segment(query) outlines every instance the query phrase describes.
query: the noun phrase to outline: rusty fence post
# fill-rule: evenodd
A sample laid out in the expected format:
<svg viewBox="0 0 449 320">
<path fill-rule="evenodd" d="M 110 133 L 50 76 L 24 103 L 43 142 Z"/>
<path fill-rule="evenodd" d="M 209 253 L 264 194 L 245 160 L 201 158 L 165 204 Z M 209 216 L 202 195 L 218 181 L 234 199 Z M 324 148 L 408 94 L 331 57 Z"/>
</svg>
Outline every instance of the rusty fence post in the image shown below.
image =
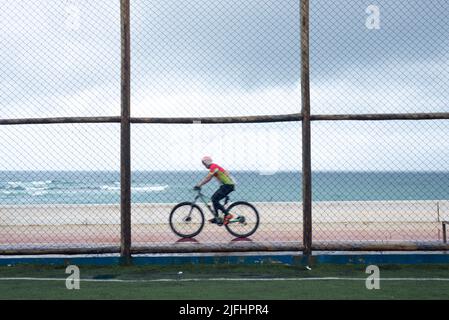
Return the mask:
<svg viewBox="0 0 449 320">
<path fill-rule="evenodd" d="M 121 151 L 120 162 L 121 196 L 120 212 L 121 216 L 121 231 L 120 254 L 121 260 L 123 264 L 131 264 L 131 178 L 130 139 L 130 0 L 120 0 L 121 32 L 121 134 L 120 147 Z"/>
<path fill-rule="evenodd" d="M 310 108 L 310 85 L 309 62 L 309 0 L 301 0 L 301 76 L 302 130 L 302 189 L 303 211 L 303 239 L 304 253 L 307 263 L 311 254 L 312 242 L 312 188 L 311 155 L 311 131 Z"/>
</svg>

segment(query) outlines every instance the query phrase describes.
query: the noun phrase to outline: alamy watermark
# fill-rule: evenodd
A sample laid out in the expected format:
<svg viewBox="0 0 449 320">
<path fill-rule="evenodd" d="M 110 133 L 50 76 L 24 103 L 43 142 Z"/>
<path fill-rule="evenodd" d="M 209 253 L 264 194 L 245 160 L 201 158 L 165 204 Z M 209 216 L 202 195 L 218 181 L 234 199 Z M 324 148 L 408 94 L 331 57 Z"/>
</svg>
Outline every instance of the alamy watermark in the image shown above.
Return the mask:
<svg viewBox="0 0 449 320">
<path fill-rule="evenodd" d="M 376 290 L 380 289 L 380 270 L 378 266 L 374 265 L 369 265 L 366 269 L 366 274 L 370 274 L 367 278 L 365 282 L 365 285 L 368 290 L 371 290 L 376 289 Z"/>
<path fill-rule="evenodd" d="M 374 5 L 370 5 L 366 8 L 365 12 L 369 15 L 366 19 L 365 24 L 366 28 L 373 30 L 380 29 L 380 10 L 378 6 Z"/>
<path fill-rule="evenodd" d="M 70 275 L 66 278 L 66 281 L 65 283 L 68 290 L 79 290 L 80 288 L 80 271 L 78 266 L 74 265 L 70 265 L 66 267 L 65 273 Z"/>
</svg>

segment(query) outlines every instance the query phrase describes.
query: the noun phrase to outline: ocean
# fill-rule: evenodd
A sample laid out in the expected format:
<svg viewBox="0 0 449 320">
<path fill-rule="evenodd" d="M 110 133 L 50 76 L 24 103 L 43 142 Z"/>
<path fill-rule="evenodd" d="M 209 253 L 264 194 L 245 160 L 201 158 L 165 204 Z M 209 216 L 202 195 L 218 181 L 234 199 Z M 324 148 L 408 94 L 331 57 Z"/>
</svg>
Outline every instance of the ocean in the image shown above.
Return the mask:
<svg viewBox="0 0 449 320">
<path fill-rule="evenodd" d="M 116 204 L 120 202 L 120 173 L 115 171 L 0 171 L 0 205 L 53 204 Z M 449 172 L 314 172 L 312 177 L 313 185 L 313 201 L 353 201 L 376 200 L 449 200 Z M 132 175 L 132 203 L 173 203 L 192 200 L 195 195 L 192 187 L 206 175 L 207 171 L 166 172 L 158 171 L 134 171 Z M 243 171 L 231 172 L 237 184 L 236 191 L 231 194 L 231 200 L 244 200 L 254 202 L 270 202 L 301 201 L 301 172 L 278 172 L 271 174 Z M 204 194 L 211 195 L 218 186 L 217 181 L 211 181 L 204 189 Z"/>
</svg>

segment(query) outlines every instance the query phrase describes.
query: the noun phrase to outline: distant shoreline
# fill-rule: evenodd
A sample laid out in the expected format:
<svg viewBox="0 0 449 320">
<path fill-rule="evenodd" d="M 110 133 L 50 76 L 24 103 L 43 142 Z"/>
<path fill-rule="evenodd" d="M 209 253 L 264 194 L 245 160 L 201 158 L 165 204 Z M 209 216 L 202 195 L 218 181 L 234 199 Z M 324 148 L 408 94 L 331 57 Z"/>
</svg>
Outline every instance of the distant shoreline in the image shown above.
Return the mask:
<svg viewBox="0 0 449 320">
<path fill-rule="evenodd" d="M 120 202 L 120 175 L 117 171 L 0 171 L 0 205 L 45 204 L 112 204 Z M 313 200 L 320 201 L 382 201 L 423 200 L 449 200 L 449 172 L 415 172 L 407 171 L 385 172 L 373 172 L 315 171 L 312 176 Z M 193 199 L 195 195 L 191 188 L 206 175 L 206 170 L 194 171 L 133 171 L 131 182 L 132 202 L 137 203 L 174 203 Z M 292 202 L 301 200 L 301 183 L 302 177 L 300 171 L 281 171 L 271 174 L 258 171 L 230 171 L 237 184 L 236 190 L 231 194 L 231 200 L 242 199 L 252 202 Z M 204 187 L 204 193 L 209 196 L 217 189 L 218 183 L 214 181 Z"/>
</svg>

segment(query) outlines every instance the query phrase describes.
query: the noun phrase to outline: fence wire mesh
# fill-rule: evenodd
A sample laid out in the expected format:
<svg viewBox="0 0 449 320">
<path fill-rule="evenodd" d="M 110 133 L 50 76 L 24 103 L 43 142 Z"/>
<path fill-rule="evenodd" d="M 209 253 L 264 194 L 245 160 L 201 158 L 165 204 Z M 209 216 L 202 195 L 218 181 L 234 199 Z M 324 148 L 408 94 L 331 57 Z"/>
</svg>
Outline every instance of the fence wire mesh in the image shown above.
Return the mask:
<svg viewBox="0 0 449 320">
<path fill-rule="evenodd" d="M 204 154 L 211 154 L 215 162 L 229 171 L 235 183 L 235 190 L 229 195 L 231 202 L 246 201 L 254 205 L 259 213 L 261 222 L 255 234 L 247 238 L 248 241 L 261 242 L 301 242 L 302 236 L 301 186 L 300 161 L 300 137 L 301 131 L 299 123 L 286 124 L 234 124 L 212 125 L 199 124 L 181 125 L 155 125 L 137 124 L 133 126 L 132 154 L 133 226 L 133 244 L 137 246 L 172 244 L 182 239 L 171 230 L 168 223 L 170 213 L 177 203 L 194 201 L 196 193 L 193 189 L 210 171 L 200 162 Z M 191 241 L 212 245 L 226 243 L 242 239 L 230 233 L 224 228 L 207 222 L 202 232 Z M 203 187 L 202 191 L 209 199 L 219 187 L 219 183 L 212 181 Z M 206 220 L 215 217 L 201 201 L 197 201 L 203 211 Z M 291 139 L 286 148 L 282 143 L 282 137 L 288 135 Z M 192 222 L 191 230 L 199 227 Z M 189 214 L 178 210 L 179 214 Z M 250 220 L 247 229 L 252 227 Z"/>
<path fill-rule="evenodd" d="M 442 241 L 442 221 L 447 220 L 448 210 L 448 128 L 447 121 L 421 122 L 389 121 L 385 122 L 317 122 L 312 124 L 314 182 L 313 241 L 325 248 L 336 247 L 346 242 L 366 241 L 382 243 L 397 241 Z M 313 114 L 337 114 L 447 112 L 449 77 L 446 66 L 449 60 L 447 35 L 449 24 L 441 10 L 449 7 L 446 1 L 376 1 L 344 2 L 311 0 L 311 7 L 311 96 Z"/>
<path fill-rule="evenodd" d="M 300 103 L 298 83 L 300 74 L 299 3 L 291 0 L 278 2 L 261 0 L 236 1 L 217 1 L 191 0 L 183 2 L 171 1 L 149 1 L 135 0 L 131 2 L 132 48 L 132 89 L 132 116 L 167 117 L 239 116 L 250 115 L 297 113 Z"/>
<path fill-rule="evenodd" d="M 247 247 L 271 249 L 281 244 L 300 246 L 303 240 L 301 122 L 206 124 L 192 118 L 191 124 L 132 124 L 131 147 L 132 247 L 168 251 L 192 243 L 222 248 L 236 242 L 245 242 Z M 162 1 L 131 0 L 131 118 L 216 117 L 299 114 L 301 106 L 300 0 L 275 1 L 271 0 L 225 1 L 208 0 Z M 312 239 L 314 248 L 338 250 L 362 241 L 377 244 L 427 242 L 442 243 L 442 222 L 449 220 L 449 126 L 447 120 L 423 121 L 312 121 Z M 310 0 L 310 67 L 312 115 L 386 113 L 448 112 L 449 91 L 447 2 L 443 0 L 425 1 L 412 0 L 347 2 L 326 0 Z M 120 124 L 77 124 L 0 126 L 0 250 L 19 252 L 25 249 L 118 248 L 120 244 Z M 0 39 L 3 44 L 1 51 L 0 119 L 120 116 L 120 1 L 86 1 L 0 0 Z M 237 231 L 251 225 L 252 208 L 245 204 L 228 209 L 234 218 L 227 227 L 206 222 L 214 216 L 207 205 L 220 184 L 213 180 L 202 188 L 207 204 L 197 200 L 206 224 L 199 234 L 186 239 L 176 233 L 178 225 L 188 225 L 185 230 L 198 230 L 202 220 L 191 204 L 174 211 L 178 203 L 193 201 L 197 193 L 193 189 L 210 171 L 200 161 L 205 154 L 229 172 L 235 185 L 230 204 L 244 200 L 256 208 L 260 219 L 257 231 L 249 236 L 238 236 Z M 181 212 L 181 218 L 170 220 L 174 212 Z"/>
<path fill-rule="evenodd" d="M 120 72 L 120 14 L 118 1 L 99 1 L 93 2 L 77 0 L 53 1 L 35 1 L 31 0 L 17 1 L 1 0 L 0 38 L 2 45 L 0 69 L 1 77 L 0 95 L 1 99 L 0 112 L 2 118 L 23 118 L 120 115 L 120 110 Z"/>
<path fill-rule="evenodd" d="M 449 34 L 449 26 L 445 13 L 449 6 L 448 1 L 440 0 L 423 2 L 418 0 L 378 1 L 352 1 L 310 0 L 310 49 L 312 114 L 404 113 L 425 112 L 448 112 L 449 75 L 447 71 L 449 38 L 445 35 Z"/>
<path fill-rule="evenodd" d="M 342 122 L 313 123 L 313 141 L 314 179 L 313 240 L 326 246 L 349 241 L 395 242 L 418 241 L 442 242 L 442 221 L 448 220 L 449 208 L 447 184 L 449 176 L 442 166 L 447 160 L 447 149 L 448 145 L 447 134 L 449 127 L 447 121 L 426 121 L 420 122 L 393 121 L 389 122 L 362 122 L 358 123 Z"/>
<path fill-rule="evenodd" d="M 119 245 L 120 237 L 120 209 L 119 186 L 115 185 L 119 178 L 119 174 L 116 170 L 104 171 L 105 167 L 119 167 L 119 126 L 115 124 L 72 124 L 64 125 L 16 127 L 0 126 L 0 139 L 3 151 L 0 155 L 0 250 L 12 250 L 16 252 L 26 249 L 44 249 L 85 248 L 92 249 Z M 97 143 L 102 140 L 109 143 Z"/>
</svg>

